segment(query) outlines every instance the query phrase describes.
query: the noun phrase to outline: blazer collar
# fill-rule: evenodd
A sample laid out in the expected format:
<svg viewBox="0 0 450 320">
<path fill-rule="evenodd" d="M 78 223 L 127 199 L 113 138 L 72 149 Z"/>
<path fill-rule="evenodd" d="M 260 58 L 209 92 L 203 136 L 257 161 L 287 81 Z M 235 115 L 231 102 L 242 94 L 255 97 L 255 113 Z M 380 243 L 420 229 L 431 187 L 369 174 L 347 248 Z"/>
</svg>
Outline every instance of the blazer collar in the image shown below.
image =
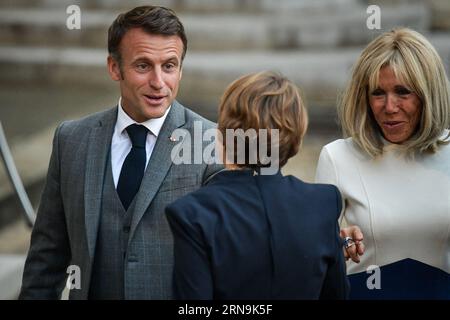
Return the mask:
<svg viewBox="0 0 450 320">
<path fill-rule="evenodd" d="M 106 165 L 110 148 L 112 136 L 117 117 L 117 106 L 105 112 L 91 130 L 88 141 L 87 148 L 86 166 L 85 175 L 85 195 L 84 199 L 85 217 L 85 223 L 89 253 L 92 260 L 95 252 L 97 233 L 99 221 L 104 179 L 106 171 Z"/>
</svg>

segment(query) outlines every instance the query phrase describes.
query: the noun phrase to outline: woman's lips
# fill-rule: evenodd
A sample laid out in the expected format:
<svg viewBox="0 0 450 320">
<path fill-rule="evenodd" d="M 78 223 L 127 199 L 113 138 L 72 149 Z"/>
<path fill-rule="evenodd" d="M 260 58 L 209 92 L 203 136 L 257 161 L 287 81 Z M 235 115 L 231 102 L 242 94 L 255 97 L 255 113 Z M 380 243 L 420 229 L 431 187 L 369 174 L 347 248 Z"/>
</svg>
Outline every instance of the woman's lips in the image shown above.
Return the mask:
<svg viewBox="0 0 450 320">
<path fill-rule="evenodd" d="M 383 122 L 383 127 L 387 128 L 385 129 L 393 130 L 397 129 L 403 126 L 406 123 L 403 121 L 387 121 Z"/>
<path fill-rule="evenodd" d="M 149 105 L 156 106 L 160 105 L 164 100 L 166 97 L 167 96 L 153 95 L 144 95 L 144 98 Z"/>
</svg>

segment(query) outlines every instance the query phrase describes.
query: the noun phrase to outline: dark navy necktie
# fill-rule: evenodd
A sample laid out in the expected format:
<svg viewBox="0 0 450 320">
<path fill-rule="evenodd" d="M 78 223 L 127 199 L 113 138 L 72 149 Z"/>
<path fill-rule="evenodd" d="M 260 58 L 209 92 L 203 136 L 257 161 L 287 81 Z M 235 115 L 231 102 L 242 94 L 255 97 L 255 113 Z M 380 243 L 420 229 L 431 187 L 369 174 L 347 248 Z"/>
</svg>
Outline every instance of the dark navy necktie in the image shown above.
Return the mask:
<svg viewBox="0 0 450 320">
<path fill-rule="evenodd" d="M 132 143 L 132 147 L 123 164 L 119 178 L 117 189 L 119 197 L 126 211 L 133 200 L 139 189 L 145 169 L 146 161 L 146 140 L 148 129 L 141 125 L 134 124 L 127 127 L 126 129 Z"/>
</svg>

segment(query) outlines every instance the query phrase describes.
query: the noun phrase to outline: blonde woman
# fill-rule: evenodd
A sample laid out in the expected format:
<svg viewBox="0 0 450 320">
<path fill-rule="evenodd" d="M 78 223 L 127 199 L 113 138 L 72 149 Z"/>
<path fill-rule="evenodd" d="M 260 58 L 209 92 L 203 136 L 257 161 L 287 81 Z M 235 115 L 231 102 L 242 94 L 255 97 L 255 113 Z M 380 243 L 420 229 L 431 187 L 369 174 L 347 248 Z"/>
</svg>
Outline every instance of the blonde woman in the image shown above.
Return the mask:
<svg viewBox="0 0 450 320">
<path fill-rule="evenodd" d="M 283 176 L 278 170 L 271 175 L 262 174 L 265 164 L 257 148 L 252 148 L 249 139 L 245 143 L 245 155 L 241 154 L 224 139 L 217 139 L 224 152 L 226 170 L 216 174 L 206 186 L 168 206 L 167 216 L 174 235 L 174 255 L 175 259 L 174 278 L 175 299 L 346 299 L 348 289 L 344 259 L 338 229 L 338 218 L 342 207 L 339 192 L 335 186 L 307 184 L 292 176 Z M 279 169 L 298 151 L 307 126 L 307 113 L 294 84 L 282 76 L 269 72 L 263 72 L 242 77 L 231 84 L 223 95 L 219 111 L 218 129 L 225 139 L 227 130 L 256 130 L 256 140 L 263 139 L 263 130 L 268 130 L 270 139 L 275 138 L 269 133 L 275 130 L 279 131 L 277 141 L 270 141 L 270 145 L 278 148 L 278 160 L 273 160 Z M 277 152 L 270 146 L 271 155 Z M 240 155 L 244 161 L 238 162 Z"/>
<path fill-rule="evenodd" d="M 349 260 L 347 265 L 351 288 L 351 298 L 384 299 L 450 299 L 450 146 L 449 121 L 450 115 L 449 84 L 442 61 L 431 44 L 421 34 L 406 28 L 399 28 L 383 34 L 372 41 L 363 51 L 353 69 L 352 77 L 342 98 L 338 112 L 346 139 L 337 140 L 325 146 L 321 153 L 317 170 L 316 181 L 336 185 L 341 191 L 344 207 L 342 218 L 349 226 L 361 228 L 364 237 L 365 253 L 358 256 L 359 246 L 351 243 L 345 256 L 356 255 L 358 263 Z M 345 236 L 348 229 L 344 228 L 342 232 Z"/>
</svg>

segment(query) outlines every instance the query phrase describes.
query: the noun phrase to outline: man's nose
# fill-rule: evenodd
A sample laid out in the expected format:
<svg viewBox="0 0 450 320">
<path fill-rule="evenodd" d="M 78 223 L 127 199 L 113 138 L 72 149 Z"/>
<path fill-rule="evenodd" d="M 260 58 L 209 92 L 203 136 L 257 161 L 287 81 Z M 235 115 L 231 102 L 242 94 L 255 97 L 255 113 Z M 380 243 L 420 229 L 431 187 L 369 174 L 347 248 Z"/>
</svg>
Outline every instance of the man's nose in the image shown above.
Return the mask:
<svg viewBox="0 0 450 320">
<path fill-rule="evenodd" d="M 398 98 L 394 95 L 396 94 L 388 94 L 386 98 L 385 107 L 385 109 L 387 113 L 393 113 L 397 112 L 399 108 L 398 105 Z"/>
<path fill-rule="evenodd" d="M 150 76 L 149 83 L 152 88 L 156 90 L 159 90 L 163 88 L 164 84 L 162 77 L 162 72 L 161 68 L 155 68 L 151 74 Z"/>
</svg>

